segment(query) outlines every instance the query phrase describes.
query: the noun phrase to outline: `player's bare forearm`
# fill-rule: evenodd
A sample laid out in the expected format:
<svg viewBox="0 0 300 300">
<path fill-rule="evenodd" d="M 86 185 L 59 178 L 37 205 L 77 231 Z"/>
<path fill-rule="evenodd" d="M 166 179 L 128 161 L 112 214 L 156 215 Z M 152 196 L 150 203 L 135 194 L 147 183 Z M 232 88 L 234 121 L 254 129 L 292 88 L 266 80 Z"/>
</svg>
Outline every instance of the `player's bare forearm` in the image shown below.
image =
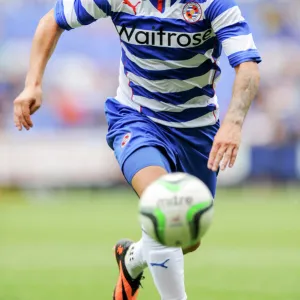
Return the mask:
<svg viewBox="0 0 300 300">
<path fill-rule="evenodd" d="M 54 11 L 52 10 L 44 16 L 40 21 L 35 34 L 32 45 L 30 60 L 30 65 L 25 84 L 27 86 L 41 86 L 43 76 L 47 63 L 51 56 L 63 31 L 57 24 L 54 17 Z"/>
<path fill-rule="evenodd" d="M 234 83 L 232 99 L 230 103 L 229 108 L 220 129 L 215 137 L 208 163 L 208 168 L 214 171 L 217 171 L 219 167 L 223 170 L 225 170 L 227 166 L 232 167 L 235 163 L 241 140 L 241 134 L 242 126 L 250 106 L 258 90 L 260 78 L 258 67 L 255 62 L 247 62 L 236 67 L 236 78 Z"/>
<path fill-rule="evenodd" d="M 31 51 L 29 69 L 26 78 L 24 91 L 14 100 L 14 121 L 16 126 L 20 131 L 24 126 L 27 130 L 33 126 L 30 115 L 32 114 L 40 107 L 42 99 L 42 81 L 46 66 L 52 54 L 63 31 L 57 24 L 54 17 L 54 11 L 52 10 L 44 16 L 40 21 L 33 39 L 32 47 Z"/>
<path fill-rule="evenodd" d="M 260 77 L 258 68 L 257 63 L 251 62 L 246 62 L 236 67 L 236 76 L 233 88 L 233 92 L 232 99 L 230 103 L 229 108 L 224 120 L 224 123 L 229 122 L 237 125 L 242 126 L 247 113 L 252 102 L 257 93 L 259 85 Z"/>
</svg>

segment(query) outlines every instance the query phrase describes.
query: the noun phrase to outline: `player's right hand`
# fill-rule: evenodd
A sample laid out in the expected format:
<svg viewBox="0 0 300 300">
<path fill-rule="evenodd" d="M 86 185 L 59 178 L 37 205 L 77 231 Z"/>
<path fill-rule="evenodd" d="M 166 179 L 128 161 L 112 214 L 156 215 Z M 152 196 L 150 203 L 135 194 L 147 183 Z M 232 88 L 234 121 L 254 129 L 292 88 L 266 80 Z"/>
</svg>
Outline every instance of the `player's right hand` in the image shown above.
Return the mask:
<svg viewBox="0 0 300 300">
<path fill-rule="evenodd" d="M 23 91 L 14 101 L 14 122 L 19 131 L 21 131 L 23 127 L 28 130 L 33 127 L 33 123 L 31 119 L 31 115 L 39 109 L 41 105 L 42 101 L 42 91 L 41 87 L 26 87 Z"/>
</svg>

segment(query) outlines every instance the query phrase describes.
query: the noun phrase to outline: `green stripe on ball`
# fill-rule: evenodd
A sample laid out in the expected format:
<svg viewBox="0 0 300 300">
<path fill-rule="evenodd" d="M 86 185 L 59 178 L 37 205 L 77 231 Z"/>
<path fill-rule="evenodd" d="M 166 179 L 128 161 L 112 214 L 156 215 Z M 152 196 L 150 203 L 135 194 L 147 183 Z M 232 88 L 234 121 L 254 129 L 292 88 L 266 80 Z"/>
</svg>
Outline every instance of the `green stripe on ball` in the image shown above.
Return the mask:
<svg viewBox="0 0 300 300">
<path fill-rule="evenodd" d="M 186 217 L 187 220 L 189 225 L 190 232 L 192 239 L 192 241 L 197 241 L 199 233 L 199 220 L 195 220 L 195 218 L 200 217 L 199 213 L 206 211 L 208 208 L 212 206 L 212 201 L 210 200 L 208 201 L 196 204 L 190 207 L 187 212 Z"/>
<path fill-rule="evenodd" d="M 166 219 L 165 215 L 160 209 L 156 208 L 154 211 L 154 215 L 156 219 L 157 223 L 157 227 L 156 234 L 158 235 L 157 237 L 160 242 L 160 243 L 164 244 L 165 235 Z"/>
</svg>

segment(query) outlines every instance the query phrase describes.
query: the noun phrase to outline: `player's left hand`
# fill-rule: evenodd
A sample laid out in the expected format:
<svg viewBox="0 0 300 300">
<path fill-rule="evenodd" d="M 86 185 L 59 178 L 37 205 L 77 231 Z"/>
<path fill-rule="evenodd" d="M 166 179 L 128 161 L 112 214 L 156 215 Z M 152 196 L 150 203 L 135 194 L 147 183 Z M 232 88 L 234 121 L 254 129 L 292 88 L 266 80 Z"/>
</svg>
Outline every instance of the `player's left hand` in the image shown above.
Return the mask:
<svg viewBox="0 0 300 300">
<path fill-rule="evenodd" d="M 224 171 L 229 164 L 230 169 L 234 164 L 236 159 L 240 144 L 241 140 L 241 133 L 242 129 L 241 125 L 236 124 L 232 122 L 227 121 L 222 124 L 218 132 L 215 137 L 212 149 L 211 150 L 208 163 L 208 168 L 216 172 L 219 168 Z"/>
</svg>

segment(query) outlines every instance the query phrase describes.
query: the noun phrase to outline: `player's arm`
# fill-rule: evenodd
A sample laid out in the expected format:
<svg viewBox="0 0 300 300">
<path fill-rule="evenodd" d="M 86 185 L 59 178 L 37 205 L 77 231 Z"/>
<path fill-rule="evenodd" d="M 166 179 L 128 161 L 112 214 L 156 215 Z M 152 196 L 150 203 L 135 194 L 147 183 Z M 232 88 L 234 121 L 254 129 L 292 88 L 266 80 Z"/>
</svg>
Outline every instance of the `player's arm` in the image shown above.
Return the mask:
<svg viewBox="0 0 300 300">
<path fill-rule="evenodd" d="M 215 138 L 213 147 L 210 158 L 210 168 L 216 171 L 221 163 L 221 170 L 225 170 L 227 166 L 231 167 L 234 165 L 238 152 L 239 147 L 241 140 L 241 136 L 242 126 L 253 99 L 256 95 L 258 90 L 260 77 L 257 63 L 251 62 L 245 62 L 236 67 L 236 76 L 233 88 L 233 93 L 229 108 L 226 114 L 220 129 Z"/>
<path fill-rule="evenodd" d="M 34 113 L 41 106 L 42 96 L 42 81 L 44 72 L 48 61 L 52 54 L 63 31 L 55 21 L 53 9 L 41 19 L 35 33 L 33 40 L 30 58 L 30 64 L 25 83 L 25 87 L 22 93 L 14 100 L 14 123 L 20 131 L 23 127 L 29 130 L 33 125 L 30 115 Z"/>
<path fill-rule="evenodd" d="M 237 155 L 241 140 L 241 136 L 242 126 L 252 101 L 257 94 L 260 77 L 257 64 L 261 59 L 254 43 L 252 35 L 248 25 L 242 15 L 240 10 L 234 0 L 214 0 L 205 12 L 207 18 L 211 21 L 212 27 L 222 45 L 232 67 L 235 68 L 236 74 L 231 102 L 222 124 L 214 140 L 214 143 L 209 157 L 208 168 L 217 171 L 219 167 L 223 170 L 229 165 L 230 168 L 234 165 Z"/>
<path fill-rule="evenodd" d="M 87 25 L 101 18 L 109 16 L 111 12 L 111 4 L 106 0 L 57 0 L 55 8 L 44 16 L 39 23 L 34 37 L 31 51 L 30 64 L 26 78 L 25 87 L 22 93 L 14 100 L 14 120 L 16 127 L 21 131 L 23 127 L 29 130 L 33 125 L 30 115 L 41 107 L 42 97 L 42 81 L 44 72 L 47 64 L 54 50 L 61 35 L 64 30 L 70 30 L 83 25 Z"/>
<path fill-rule="evenodd" d="M 231 101 L 223 123 L 232 123 L 242 127 L 244 121 L 253 99 L 254 99 L 258 91 L 260 79 L 260 74 L 257 63 L 253 62 L 245 62 L 235 67 L 236 76 L 233 88 L 233 92 Z"/>
</svg>

